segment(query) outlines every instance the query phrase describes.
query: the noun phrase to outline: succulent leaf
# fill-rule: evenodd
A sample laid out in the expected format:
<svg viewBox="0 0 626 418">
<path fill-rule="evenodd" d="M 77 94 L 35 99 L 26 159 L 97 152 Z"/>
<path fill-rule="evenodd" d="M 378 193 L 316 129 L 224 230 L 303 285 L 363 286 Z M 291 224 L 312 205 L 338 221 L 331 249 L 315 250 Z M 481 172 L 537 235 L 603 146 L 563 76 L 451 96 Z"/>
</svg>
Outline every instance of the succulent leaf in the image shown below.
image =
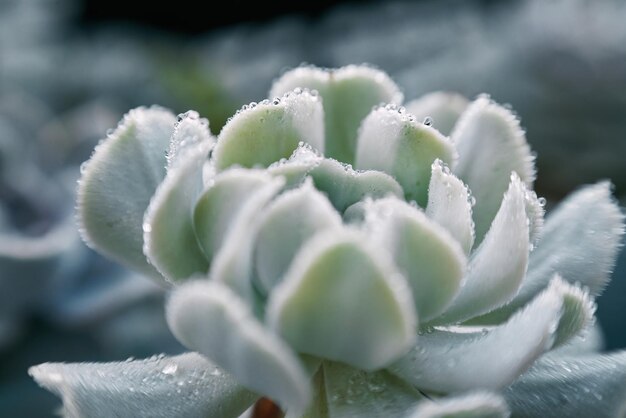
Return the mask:
<svg viewBox="0 0 626 418">
<path fill-rule="evenodd" d="M 429 120 L 433 127 L 444 135 L 449 136 L 458 120 L 469 104 L 469 101 L 463 96 L 457 93 L 440 91 L 430 93 L 426 94 L 405 104 L 406 111 L 413 114 L 418 121 L 425 121 Z"/>
<path fill-rule="evenodd" d="M 84 240 L 93 248 L 113 259 L 140 271 L 149 276 L 162 280 L 161 275 L 148 262 L 143 252 L 143 221 L 144 213 L 155 191 L 166 175 L 166 155 L 176 120 L 175 116 L 168 110 L 158 107 L 145 108 L 141 107 L 128 112 L 115 131 L 97 146 L 89 161 L 85 163 L 78 189 L 77 206 L 81 233 Z"/>
<path fill-rule="evenodd" d="M 167 305 L 167 320 L 174 335 L 186 346 L 206 356 L 236 378 L 238 382 L 249 389 L 278 401 L 283 408 L 302 411 L 310 401 L 311 391 L 309 380 L 303 365 L 288 345 L 268 330 L 254 317 L 245 303 L 227 287 L 215 281 L 195 280 L 180 286 L 172 294 Z"/>
<path fill-rule="evenodd" d="M 371 111 L 360 126 L 355 159 L 355 169 L 372 169 L 385 172 L 393 176 L 403 188 L 406 199 L 415 201 L 422 207 L 426 206 L 428 199 L 428 190 L 431 174 L 431 165 L 438 158 L 453 167 L 457 156 L 455 148 L 448 139 L 435 129 L 418 121 L 401 107 L 389 105 L 379 107 Z"/>
<path fill-rule="evenodd" d="M 373 107 L 381 103 L 401 104 L 403 96 L 398 87 L 389 77 L 386 73 L 371 67 L 351 65 L 337 69 L 324 69 L 311 66 L 302 66 L 286 72 L 279 79 L 275 80 L 269 94 L 270 99 L 281 96 L 287 92 L 300 88 L 306 88 L 316 90 L 322 98 L 324 107 L 325 145 L 324 155 L 352 165 L 355 155 L 357 131 L 361 122 Z"/>
<path fill-rule="evenodd" d="M 63 415 L 69 418 L 113 416 L 123 418 L 170 418 L 176 416 L 211 416 L 229 418 L 236 418 L 259 397 L 241 386 L 234 378 L 202 356 L 196 353 L 188 353 L 172 357 L 154 356 L 150 359 L 108 363 L 45 363 L 30 368 L 29 373 L 41 386 L 63 398 Z M 176 401 L 183 398 L 184 402 Z"/>
<path fill-rule="evenodd" d="M 268 302 L 268 323 L 298 351 L 345 363 L 367 370 L 380 368 L 404 353 L 414 341 L 417 322 L 409 287 L 390 261 L 377 252 L 376 248 L 366 244 L 363 236 L 351 231 L 332 230 L 318 234 L 300 249 L 285 276 L 283 282 L 274 289 Z"/>
</svg>

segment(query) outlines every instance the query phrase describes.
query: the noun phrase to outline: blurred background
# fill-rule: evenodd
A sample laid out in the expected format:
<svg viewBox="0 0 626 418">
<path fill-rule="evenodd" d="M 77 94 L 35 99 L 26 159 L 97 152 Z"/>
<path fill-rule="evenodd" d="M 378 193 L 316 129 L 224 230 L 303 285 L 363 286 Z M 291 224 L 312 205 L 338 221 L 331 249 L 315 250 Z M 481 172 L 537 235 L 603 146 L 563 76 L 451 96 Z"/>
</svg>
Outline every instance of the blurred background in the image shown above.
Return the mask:
<svg viewBox="0 0 626 418">
<path fill-rule="evenodd" d="M 80 242 L 74 220 L 74 194 L 81 163 L 88 158 L 96 142 L 133 106 L 159 104 L 179 113 L 193 108 L 209 119 L 212 132 L 216 135 L 228 117 L 244 104 L 266 98 L 272 80 L 286 70 L 304 63 L 333 67 L 354 63 L 368 63 L 388 72 L 403 90 L 407 101 L 434 90 L 456 91 L 470 98 L 486 91 L 498 102 L 508 104 L 518 113 L 538 161 L 537 193 L 547 198 L 547 211 L 566 195 L 582 185 L 608 179 L 615 185 L 614 192 L 623 207 L 626 200 L 626 3 L 618 0 L 543 0 L 334 1 L 267 2 L 261 5 L 232 0 L 215 10 L 203 11 L 212 5 L 189 2 L 165 6 L 143 6 L 120 0 L 0 0 L 0 415 L 15 417 L 52 417 L 59 400 L 37 386 L 25 372 L 29 366 L 48 361 L 110 361 L 183 351 L 168 332 L 163 315 L 163 289 L 99 256 Z M 626 347 L 623 320 L 626 316 L 626 254 L 620 254 L 611 283 L 598 301 L 598 316 L 608 350 Z"/>
</svg>

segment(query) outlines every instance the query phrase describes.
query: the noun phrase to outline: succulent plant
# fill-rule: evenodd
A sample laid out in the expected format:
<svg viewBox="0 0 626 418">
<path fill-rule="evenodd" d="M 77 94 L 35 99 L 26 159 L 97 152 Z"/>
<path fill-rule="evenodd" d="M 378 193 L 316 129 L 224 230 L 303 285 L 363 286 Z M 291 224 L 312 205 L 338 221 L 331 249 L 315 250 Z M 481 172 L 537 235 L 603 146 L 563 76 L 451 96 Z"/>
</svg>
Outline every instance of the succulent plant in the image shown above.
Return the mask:
<svg viewBox="0 0 626 418">
<path fill-rule="evenodd" d="M 62 397 L 66 416 L 191 417 L 238 417 L 262 396 L 273 400 L 291 417 L 502 417 L 621 416 L 626 412 L 626 352 L 600 354 L 594 339 L 594 299 L 608 282 L 623 232 L 623 214 L 612 198 L 608 181 L 586 186 L 572 194 L 544 219 L 544 201 L 531 190 L 535 178 L 534 157 L 513 111 L 483 95 L 470 102 L 442 91 L 405 104 L 399 87 L 383 71 L 367 66 L 348 66 L 331 70 L 306 65 L 286 72 L 275 80 L 267 99 L 241 108 L 214 138 L 207 121 L 192 111 L 177 116 L 163 107 L 134 108 L 98 146 L 85 166 L 78 188 L 79 219 L 83 239 L 96 250 L 171 287 L 165 313 L 172 332 L 191 352 L 108 364 L 42 364 L 29 369 L 37 383 Z"/>
</svg>

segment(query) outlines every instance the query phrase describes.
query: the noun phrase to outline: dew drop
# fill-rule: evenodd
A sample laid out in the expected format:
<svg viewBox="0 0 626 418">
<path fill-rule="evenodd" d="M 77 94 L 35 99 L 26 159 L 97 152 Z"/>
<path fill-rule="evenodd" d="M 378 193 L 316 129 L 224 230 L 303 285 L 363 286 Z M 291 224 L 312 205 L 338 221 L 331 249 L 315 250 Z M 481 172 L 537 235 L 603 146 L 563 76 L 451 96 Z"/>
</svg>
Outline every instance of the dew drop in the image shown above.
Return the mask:
<svg viewBox="0 0 626 418">
<path fill-rule="evenodd" d="M 539 204 L 539 205 L 544 206 L 546 205 L 546 201 L 547 202 L 545 197 L 539 197 L 537 200 Z"/>
<path fill-rule="evenodd" d="M 178 368 L 177 364 L 173 363 L 169 363 L 163 368 L 162 373 L 168 375 L 172 375 L 176 373 Z"/>
<path fill-rule="evenodd" d="M 424 118 L 423 123 L 426 126 L 431 126 L 433 122 L 431 117 L 428 116 Z"/>
</svg>

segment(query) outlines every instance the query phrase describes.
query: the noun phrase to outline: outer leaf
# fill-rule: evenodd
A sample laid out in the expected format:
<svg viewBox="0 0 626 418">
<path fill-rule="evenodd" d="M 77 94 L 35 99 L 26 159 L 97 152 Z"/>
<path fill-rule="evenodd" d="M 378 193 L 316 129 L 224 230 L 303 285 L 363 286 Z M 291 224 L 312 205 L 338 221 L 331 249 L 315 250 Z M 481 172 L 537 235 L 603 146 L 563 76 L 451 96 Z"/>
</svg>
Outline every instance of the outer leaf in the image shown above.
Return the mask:
<svg viewBox="0 0 626 418">
<path fill-rule="evenodd" d="M 401 186 L 388 174 L 376 170 L 357 171 L 353 170 L 350 166 L 342 164 L 335 160 L 329 159 L 324 159 L 309 172 L 314 181 L 315 187 L 319 190 L 325 192 L 332 203 L 339 212 L 342 212 L 350 206 L 366 197 L 377 198 L 383 197 L 389 195 L 394 195 L 399 197 L 403 195 Z"/>
<path fill-rule="evenodd" d="M 597 296 L 608 282 L 617 256 L 624 230 L 624 215 L 611 197 L 610 186 L 606 181 L 590 186 L 583 187 L 563 201 L 547 218 L 540 242 L 530 256 L 527 276 L 515 298 L 509 304 L 479 319 L 483 323 L 493 323 L 502 321 L 544 288 L 554 273 L 558 272 L 568 281 L 588 287 L 592 296 Z"/>
<path fill-rule="evenodd" d="M 582 332 L 586 328 L 592 324 L 596 307 L 588 292 L 583 290 L 577 286 L 563 286 L 562 295 L 563 293 L 563 311 L 556 332 L 553 348 L 561 346 L 571 340 Z M 557 273 L 552 280 L 554 282 L 556 277 L 557 282 L 564 281 Z"/>
<path fill-rule="evenodd" d="M 270 297 L 267 314 L 269 324 L 287 340 L 298 351 L 333 360 L 341 361 L 362 369 L 371 370 L 382 367 L 405 352 L 413 342 L 415 337 L 416 317 L 408 286 L 390 261 L 385 259 L 376 247 L 370 247 L 363 236 L 349 231 L 333 230 L 317 235 L 299 251 L 286 274 L 283 282 L 275 288 Z"/>
<path fill-rule="evenodd" d="M 466 254 L 469 254 L 474 241 L 474 223 L 472 219 L 472 204 L 470 198 L 470 193 L 466 185 L 449 171 L 447 167 L 443 165 L 442 160 L 436 159 L 431 168 L 432 172 L 428 192 L 428 204 L 426 208 L 426 212 L 427 216 L 445 228 L 459 243 Z"/>
<path fill-rule="evenodd" d="M 440 398 L 433 401 L 425 401 L 421 402 L 414 412 L 406 418 L 509 418 L 510 412 L 505 401 L 500 395 L 489 392 L 474 392 L 455 397 Z"/>
<path fill-rule="evenodd" d="M 294 256 L 303 244 L 316 233 L 325 229 L 341 227 L 341 218 L 325 195 L 315 189 L 309 180 L 302 187 L 285 193 L 272 202 L 262 214 L 259 223 L 254 254 L 257 282 L 264 293 L 269 293 L 273 287 L 281 281 Z"/>
<path fill-rule="evenodd" d="M 431 173 L 431 166 L 434 160 L 439 159 L 452 166 L 457 156 L 453 146 L 446 137 L 436 130 L 419 122 L 401 107 L 388 105 L 379 107 L 370 112 L 363 122 L 359 130 L 355 161 L 355 167 L 359 169 L 373 169 L 383 171 L 392 175 L 400 184 L 403 188 L 405 196 L 408 200 L 415 200 L 422 208 L 426 205 L 428 198 L 428 189 Z"/>
<path fill-rule="evenodd" d="M 420 318 L 424 322 L 443 312 L 457 294 L 466 268 L 467 260 L 458 243 L 441 227 L 427 218 L 423 212 L 400 199 L 394 198 L 386 198 L 373 201 L 365 201 L 365 227 L 371 240 L 380 244 L 380 248 L 388 250 L 396 265 L 411 287 L 416 309 Z"/>
<path fill-rule="evenodd" d="M 385 371 L 367 372 L 349 367 L 340 363 L 324 362 L 323 367 L 323 374 L 325 381 L 327 406 L 329 418 L 357 417 L 362 418 L 398 417 L 406 416 L 423 397 L 420 393 L 405 382 Z"/>
<path fill-rule="evenodd" d="M 238 165 L 251 168 L 259 165 L 265 167 L 283 158 L 288 158 L 297 147 L 300 141 L 306 142 L 321 152 L 324 152 L 324 126 L 322 105 L 317 95 L 307 90 L 300 90 L 296 92 L 286 93 L 282 98 L 245 106 L 223 127 L 218 137 L 218 141 L 213 154 L 217 171 L 223 170 L 233 165 Z"/>
<path fill-rule="evenodd" d="M 529 243 L 529 222 L 526 214 L 525 187 L 518 177 L 513 173 L 509 188 L 491 228 L 483 241 L 471 258 L 466 279 L 457 297 L 443 316 L 433 321 L 439 324 L 460 322 L 489 311 L 502 305 L 510 300 L 516 293 L 525 275 L 528 261 Z"/>
<path fill-rule="evenodd" d="M 267 330 L 252 315 L 248 307 L 229 288 L 215 281 L 198 280 L 184 284 L 175 290 L 167 305 L 167 321 L 174 335 L 185 345 L 205 355 L 235 377 L 237 381 L 249 389 L 275 400 L 285 408 L 301 412 L 310 401 L 311 389 L 306 371 L 294 352 L 283 341 Z"/>
<path fill-rule="evenodd" d="M 405 104 L 406 110 L 415 116 L 418 121 L 429 119 L 433 127 L 446 136 L 450 134 L 458 119 L 468 106 L 469 102 L 464 96 L 456 93 L 441 91 L 436 91 L 422 96 Z"/>
<path fill-rule="evenodd" d="M 478 242 L 482 240 L 499 208 L 503 193 L 506 191 L 511 172 L 516 172 L 520 178 L 530 189 L 535 177 L 534 160 L 518 120 L 509 110 L 493 102 L 486 96 L 479 96 L 464 112 L 451 134 L 451 139 L 458 149 L 459 159 L 454 172 L 468 184 L 476 200 L 474 215 L 476 238 Z"/>
<path fill-rule="evenodd" d="M 29 373 L 41 386 L 63 398 L 63 415 L 71 418 L 92 417 L 149 418 L 168 418 L 176 416 L 198 417 L 203 416 L 238 417 L 258 396 L 241 387 L 233 378 L 201 356 L 195 353 L 187 353 L 174 357 L 154 356 L 152 359 L 110 363 L 77 363 L 73 364 L 47 363 L 29 368 Z"/>
<path fill-rule="evenodd" d="M 463 327 L 458 328 L 457 332 L 436 330 L 421 335 L 416 346 L 406 355 L 390 367 L 390 371 L 422 389 L 439 393 L 459 392 L 478 389 L 499 389 L 510 383 L 524 371 L 542 354 L 552 346 L 563 311 L 564 291 L 569 286 L 561 281 L 555 281 L 555 284 L 538 296 L 526 307 L 515 315 L 506 323 L 488 331 L 478 332 L 461 332 Z"/>
<path fill-rule="evenodd" d="M 555 358 L 548 356 L 539 361 L 515 383 L 505 390 L 504 395 L 512 410 L 515 417 L 540 417 L 551 418 L 570 417 L 575 418 L 598 417 L 623 417 L 626 412 L 626 350 L 607 354 L 593 354 L 570 357 Z"/>
<path fill-rule="evenodd" d="M 176 119 L 172 113 L 159 107 L 133 109 L 126 115 L 115 131 L 97 146 L 89 161 L 85 163 L 78 189 L 77 205 L 81 234 L 87 244 L 104 255 L 153 277 L 161 278 L 160 274 L 148 263 L 143 253 L 143 234 L 142 225 L 144 213 L 157 187 L 165 177 L 166 155 Z"/>
<path fill-rule="evenodd" d="M 269 98 L 278 97 L 289 91 L 299 88 L 307 88 L 317 90 L 323 99 L 325 132 L 325 155 L 351 165 L 354 159 L 356 144 L 357 130 L 363 118 L 369 113 L 373 106 L 383 103 L 401 103 L 403 98 L 398 86 L 392 81 L 386 73 L 370 67 L 350 65 L 335 69 L 324 69 L 311 66 L 303 66 L 287 72 L 275 81 L 269 94 Z"/>
<path fill-rule="evenodd" d="M 193 209 L 203 188 L 202 170 L 212 143 L 207 140 L 182 151 L 182 155 L 177 155 L 176 162 L 169 169 L 165 179 L 156 192 L 149 205 L 144 218 L 144 252 L 151 264 L 155 266 L 164 277 L 172 282 L 186 278 L 196 273 L 207 273 L 209 263 L 198 243 L 193 223 Z"/>
</svg>

